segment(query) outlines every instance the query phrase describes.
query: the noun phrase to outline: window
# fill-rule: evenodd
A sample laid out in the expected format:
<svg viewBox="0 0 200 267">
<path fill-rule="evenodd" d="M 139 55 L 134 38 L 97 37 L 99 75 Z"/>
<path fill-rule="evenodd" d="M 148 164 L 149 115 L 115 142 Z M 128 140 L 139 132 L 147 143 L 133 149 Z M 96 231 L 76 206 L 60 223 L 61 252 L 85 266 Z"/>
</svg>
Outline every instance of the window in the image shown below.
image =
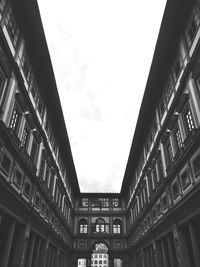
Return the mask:
<svg viewBox="0 0 200 267">
<path fill-rule="evenodd" d="M 45 183 L 48 188 L 49 186 L 49 184 L 50 180 L 49 182 L 50 178 L 50 167 L 47 163 L 46 168 L 45 179 Z"/>
<path fill-rule="evenodd" d="M 195 127 L 195 126 L 193 118 L 191 111 L 189 107 L 187 107 L 183 114 L 184 122 L 185 120 L 186 131 L 186 135 L 188 135 Z"/>
<path fill-rule="evenodd" d="M 152 212 L 153 220 L 157 219 L 156 218 L 156 208 L 153 208 Z"/>
<path fill-rule="evenodd" d="M 166 164 L 167 168 L 169 168 L 173 159 L 173 154 L 172 147 L 170 139 L 170 138 L 169 136 L 165 144 L 165 154 Z"/>
<path fill-rule="evenodd" d="M 36 166 L 37 162 L 37 158 L 38 148 L 38 144 L 35 138 L 33 137 L 32 145 L 31 150 L 30 156 L 34 165 Z"/>
<path fill-rule="evenodd" d="M 157 160 L 157 164 L 158 176 L 158 181 L 162 180 L 163 176 L 163 168 L 161 158 L 161 156 L 159 156 Z"/>
<path fill-rule="evenodd" d="M 97 233 L 101 233 L 105 232 L 105 222 L 102 218 L 98 218 L 96 221 L 95 225 L 95 229 Z"/>
<path fill-rule="evenodd" d="M 3 96 L 5 90 L 4 90 L 6 85 L 6 81 L 7 81 L 3 74 L 1 73 L 1 69 L 0 72 L 0 103 Z"/>
<path fill-rule="evenodd" d="M 169 84 L 168 82 L 167 86 L 165 90 L 167 103 L 168 103 L 170 99 L 173 92 L 173 87 L 172 83 L 171 79 L 172 80 L 170 76 L 170 79 Z"/>
<path fill-rule="evenodd" d="M 0 0 L 0 12 L 2 15 L 5 7 L 5 2 L 7 1 L 3 0 Z"/>
<path fill-rule="evenodd" d="M 5 150 L 2 157 L 1 162 L 1 167 L 4 172 L 8 175 L 10 175 L 12 164 L 12 156 Z"/>
<path fill-rule="evenodd" d="M 41 204 L 41 212 L 43 216 L 45 215 L 46 211 L 46 205 L 44 201 L 42 201 Z"/>
<path fill-rule="evenodd" d="M 161 119 L 165 111 L 166 106 L 164 98 L 164 96 L 162 96 L 162 97 L 159 104 L 159 113 Z"/>
<path fill-rule="evenodd" d="M 21 62 L 21 66 L 25 77 L 28 83 L 30 82 L 31 78 L 31 68 L 30 63 L 27 56 L 26 51 L 23 53 L 22 61 Z"/>
<path fill-rule="evenodd" d="M 25 197 L 29 199 L 30 198 L 31 190 L 31 184 L 28 179 L 26 179 L 24 185 L 23 192 L 25 196 Z"/>
<path fill-rule="evenodd" d="M 12 129 L 12 131 L 16 134 L 18 133 L 20 125 L 21 119 L 21 113 L 17 105 L 15 105 L 12 115 L 10 123 L 10 129 Z"/>
<path fill-rule="evenodd" d="M 175 82 L 176 82 L 180 74 L 182 66 L 182 60 L 180 55 L 179 55 L 174 65 L 174 76 Z"/>
<path fill-rule="evenodd" d="M 44 177 L 45 173 L 45 162 L 46 164 L 44 153 L 42 153 L 41 161 L 40 166 L 39 176 L 43 181 L 45 178 L 44 179 L 45 175 Z"/>
<path fill-rule="evenodd" d="M 102 206 L 101 199 L 97 198 L 93 198 L 95 199 L 91 199 L 91 204 L 93 208 L 97 208 L 101 209 Z"/>
<path fill-rule="evenodd" d="M 36 85 L 34 79 L 33 81 L 33 77 L 30 78 L 32 78 L 31 81 L 30 87 L 30 91 L 32 95 L 34 100 L 36 101 L 38 93 L 38 89 Z"/>
<path fill-rule="evenodd" d="M 192 163 L 192 167 L 194 174 L 195 178 L 197 178 L 199 176 L 200 172 L 200 154 L 196 154 L 198 155 L 195 155 L 195 157 L 193 157 Z"/>
<path fill-rule="evenodd" d="M 13 184 L 19 189 L 21 188 L 23 179 L 23 171 L 17 166 L 15 166 L 15 168 L 13 178 Z"/>
<path fill-rule="evenodd" d="M 157 209 L 158 217 L 160 215 L 162 211 L 161 207 L 161 203 L 160 199 L 157 203 Z"/>
<path fill-rule="evenodd" d="M 196 35 L 200 22 L 199 16 L 199 12 L 196 6 L 195 6 L 192 13 L 189 21 L 188 24 L 186 31 L 186 39 L 188 46 L 189 47 L 190 47 Z"/>
<path fill-rule="evenodd" d="M 152 170 L 152 174 L 151 172 L 152 176 L 153 182 L 153 187 L 155 190 L 156 185 L 158 181 L 156 167 L 155 165 Z"/>
<path fill-rule="evenodd" d="M 180 194 L 180 190 L 178 180 L 176 179 L 172 184 L 172 191 L 173 199 L 175 200 Z"/>
<path fill-rule="evenodd" d="M 52 194 L 53 192 L 54 178 L 54 171 L 56 170 L 52 169 L 51 169 L 50 173 L 50 177 L 49 180 L 50 178 L 49 185 L 49 189 Z"/>
<path fill-rule="evenodd" d="M 37 192 L 35 195 L 35 199 L 34 203 L 36 208 L 39 209 L 40 203 L 40 196 Z"/>
<path fill-rule="evenodd" d="M 115 219 L 113 223 L 113 233 L 116 234 L 121 234 L 121 220 L 119 219 Z"/>
<path fill-rule="evenodd" d="M 163 209 L 165 210 L 166 209 L 168 205 L 168 201 L 167 196 L 165 193 L 162 197 Z"/>
<path fill-rule="evenodd" d="M 15 20 L 13 12 L 10 6 L 9 8 L 6 15 L 5 22 L 6 27 L 9 35 L 13 44 L 13 45 L 16 49 L 19 40 L 20 34 L 18 26 Z"/>
<path fill-rule="evenodd" d="M 122 259 L 114 258 L 114 267 L 122 267 Z"/>
<path fill-rule="evenodd" d="M 46 218 L 49 219 L 50 217 L 50 211 L 49 207 L 46 207 Z"/>
<path fill-rule="evenodd" d="M 176 142 L 176 146 L 178 150 L 182 148 L 183 147 L 183 143 L 180 131 L 178 127 L 174 130 L 174 133 Z"/>
<path fill-rule="evenodd" d="M 150 193 L 150 195 L 153 191 L 153 179 L 151 175 L 152 174 L 149 174 L 148 179 L 148 185 Z"/>
<path fill-rule="evenodd" d="M 43 116 L 44 110 L 44 104 L 41 98 L 41 96 L 38 97 L 38 101 L 37 105 L 38 111 L 41 117 Z"/>
<path fill-rule="evenodd" d="M 21 142 L 21 147 L 25 149 L 26 153 L 28 149 L 29 140 L 30 136 L 30 129 L 28 125 L 27 124 L 26 122 L 22 135 Z"/>
<path fill-rule="evenodd" d="M 113 198 L 112 200 L 112 204 L 113 208 L 115 208 L 119 207 L 119 199 L 117 198 Z"/>
<path fill-rule="evenodd" d="M 87 221 L 85 219 L 81 219 L 79 222 L 79 228 L 80 234 L 87 234 Z"/>
<path fill-rule="evenodd" d="M 180 175 L 181 184 L 184 191 L 191 183 L 189 172 L 187 168 L 185 169 L 184 169 Z"/>
<path fill-rule="evenodd" d="M 88 207 L 88 198 L 82 198 L 81 203 L 82 207 Z"/>
<path fill-rule="evenodd" d="M 105 208 L 109 207 L 109 199 L 107 198 L 99 198 L 99 200 L 101 204 L 101 208 Z"/>
</svg>

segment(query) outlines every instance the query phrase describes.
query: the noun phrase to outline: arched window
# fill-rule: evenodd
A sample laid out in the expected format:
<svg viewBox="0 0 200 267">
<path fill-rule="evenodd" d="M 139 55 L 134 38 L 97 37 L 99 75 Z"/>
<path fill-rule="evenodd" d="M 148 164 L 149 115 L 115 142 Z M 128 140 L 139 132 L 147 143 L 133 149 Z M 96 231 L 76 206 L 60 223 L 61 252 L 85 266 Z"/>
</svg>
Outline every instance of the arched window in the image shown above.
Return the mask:
<svg viewBox="0 0 200 267">
<path fill-rule="evenodd" d="M 104 219 L 100 218 L 98 218 L 95 223 L 95 229 L 97 233 L 101 233 L 105 232 L 105 223 Z"/>
<path fill-rule="evenodd" d="M 81 219 L 79 222 L 79 230 L 81 234 L 87 234 L 88 228 L 86 219 Z"/>
<path fill-rule="evenodd" d="M 116 234 L 121 234 L 121 220 L 119 219 L 115 219 L 113 223 L 113 233 Z"/>
<path fill-rule="evenodd" d="M 95 248 L 91 256 L 91 267 L 108 267 L 109 265 L 109 261 L 108 248 L 106 244 L 102 243 L 97 243 L 96 245 L 95 243 Z"/>
</svg>

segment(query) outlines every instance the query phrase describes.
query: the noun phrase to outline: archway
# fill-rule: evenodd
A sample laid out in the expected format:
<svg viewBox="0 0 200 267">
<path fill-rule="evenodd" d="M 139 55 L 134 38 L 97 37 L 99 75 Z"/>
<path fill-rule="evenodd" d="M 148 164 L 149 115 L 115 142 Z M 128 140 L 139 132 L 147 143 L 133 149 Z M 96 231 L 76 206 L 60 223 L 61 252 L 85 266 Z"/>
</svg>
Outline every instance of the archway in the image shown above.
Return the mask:
<svg viewBox="0 0 200 267">
<path fill-rule="evenodd" d="M 92 253 L 91 258 L 91 267 L 109 267 L 109 260 L 108 249 L 107 245 L 101 242 L 102 243 L 99 243 L 95 244 L 95 247 Z"/>
</svg>

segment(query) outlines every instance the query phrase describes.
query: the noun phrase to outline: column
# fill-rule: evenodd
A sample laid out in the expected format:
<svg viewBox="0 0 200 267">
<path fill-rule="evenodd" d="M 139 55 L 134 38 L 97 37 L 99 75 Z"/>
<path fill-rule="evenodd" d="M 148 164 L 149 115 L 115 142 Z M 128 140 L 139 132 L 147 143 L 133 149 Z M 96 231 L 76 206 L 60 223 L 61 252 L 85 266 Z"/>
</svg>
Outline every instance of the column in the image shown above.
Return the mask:
<svg viewBox="0 0 200 267">
<path fill-rule="evenodd" d="M 33 258 L 33 254 L 35 245 L 35 234 L 33 237 L 32 235 L 30 247 L 30 251 L 28 257 L 27 267 L 31 267 Z"/>
<path fill-rule="evenodd" d="M 143 251 L 144 261 L 144 265 L 145 267 L 148 266 L 148 262 L 147 253 L 147 248 L 142 249 Z"/>
<path fill-rule="evenodd" d="M 67 267 L 67 262 L 68 264 L 67 260 L 67 256 L 68 255 L 64 254 L 63 259 L 63 265 L 60 267 Z"/>
<path fill-rule="evenodd" d="M 156 251 L 156 258 L 157 260 L 156 267 L 163 267 L 163 262 L 162 258 L 161 245 L 159 241 L 155 241 Z"/>
<path fill-rule="evenodd" d="M 158 258 L 156 245 L 156 241 L 154 240 L 153 239 L 152 246 L 153 253 L 154 259 L 154 266 L 153 267 L 155 266 L 162 267 L 162 265 L 158 265 Z"/>
<path fill-rule="evenodd" d="M 1 267 L 8 267 L 8 264 L 10 253 L 11 248 L 12 244 L 13 238 L 15 227 L 16 222 L 14 220 L 11 224 L 8 234 L 5 245 L 3 259 L 2 258 L 2 263 Z"/>
<path fill-rule="evenodd" d="M 175 248 L 175 252 L 177 261 L 177 266 L 180 267 L 184 266 L 183 262 L 185 262 L 184 257 L 183 259 L 184 253 L 184 245 L 182 241 L 181 242 L 181 237 L 180 230 L 176 227 L 178 226 L 174 225 L 173 230 L 173 236 Z"/>
<path fill-rule="evenodd" d="M 52 256 L 52 247 L 53 246 L 49 245 L 47 255 L 47 259 L 46 266 L 50 266 L 48 267 L 52 266 L 49 264 L 51 264 Z"/>
<path fill-rule="evenodd" d="M 196 267 L 199 267 L 200 265 L 200 251 L 197 238 L 197 234 L 196 236 L 194 225 L 192 223 L 189 225 L 189 229 L 192 245 L 194 257 L 194 259 Z"/>
<path fill-rule="evenodd" d="M 162 240 L 161 243 L 162 256 L 163 258 L 164 267 L 169 267 L 168 264 L 168 262 L 166 250 L 164 242 L 164 240 Z"/>
<path fill-rule="evenodd" d="M 61 263 L 61 257 L 60 248 L 55 249 L 57 250 L 56 255 L 56 265 L 54 266 L 59 267 L 60 267 Z"/>
<path fill-rule="evenodd" d="M 55 247 L 52 247 L 52 255 L 50 265 L 50 267 L 54 267 L 55 259 Z"/>
<path fill-rule="evenodd" d="M 41 238 L 40 237 L 36 238 L 38 239 L 35 247 L 36 253 L 35 251 L 34 264 L 33 266 L 35 267 L 38 267 L 39 263 L 40 252 L 41 242 Z"/>
<path fill-rule="evenodd" d="M 153 246 L 152 244 L 149 248 L 150 252 L 151 266 L 152 267 L 156 266 L 155 265 L 155 263 L 154 254 Z M 171 266 L 170 265 L 170 267 L 171 267 Z"/>
<path fill-rule="evenodd" d="M 41 258 L 39 267 L 46 267 L 47 265 L 48 250 L 49 246 L 49 239 L 45 240 L 44 239 L 41 245 L 41 253 L 42 257 Z"/>
<path fill-rule="evenodd" d="M 13 258 L 13 264 L 15 267 L 15 265 L 20 267 L 24 267 L 26 257 L 28 246 L 29 239 L 30 233 L 30 225 L 28 224 L 26 225 L 21 225 L 20 227 L 16 228 L 16 230 L 18 233 L 16 242 L 15 246 L 15 250 Z"/>
<path fill-rule="evenodd" d="M 177 265 L 176 259 L 175 257 L 175 253 L 172 245 L 172 241 L 169 235 L 167 237 L 167 243 L 169 254 L 170 263 L 170 267 L 176 267 Z"/>
</svg>

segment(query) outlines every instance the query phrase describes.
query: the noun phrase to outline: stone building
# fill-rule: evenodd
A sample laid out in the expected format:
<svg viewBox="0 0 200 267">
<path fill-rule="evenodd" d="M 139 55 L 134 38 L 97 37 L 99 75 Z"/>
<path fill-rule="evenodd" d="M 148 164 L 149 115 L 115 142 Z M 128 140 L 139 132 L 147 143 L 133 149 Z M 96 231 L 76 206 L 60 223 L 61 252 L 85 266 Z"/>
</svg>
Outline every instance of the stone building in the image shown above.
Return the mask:
<svg viewBox="0 0 200 267">
<path fill-rule="evenodd" d="M 0 0 L 0 267 L 119 267 L 200 267 L 200 232 L 199 228 L 200 218 L 200 52 L 199 48 L 200 30 L 200 0 L 168 0 L 166 6 L 134 135 L 120 193 L 81 193 L 78 182 L 51 62 L 36 0 Z"/>
</svg>

